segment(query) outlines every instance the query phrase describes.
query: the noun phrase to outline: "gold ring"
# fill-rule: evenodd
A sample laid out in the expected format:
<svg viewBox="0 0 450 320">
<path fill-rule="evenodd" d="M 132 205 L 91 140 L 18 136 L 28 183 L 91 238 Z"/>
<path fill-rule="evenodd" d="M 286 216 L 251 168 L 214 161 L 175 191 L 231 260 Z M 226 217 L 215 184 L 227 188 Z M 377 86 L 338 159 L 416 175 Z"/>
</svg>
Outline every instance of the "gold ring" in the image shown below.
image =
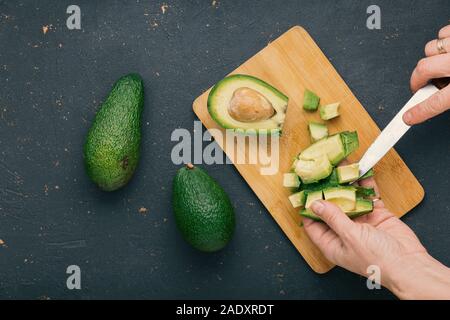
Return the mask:
<svg viewBox="0 0 450 320">
<path fill-rule="evenodd" d="M 437 49 L 440 55 L 441 54 L 446 54 L 447 52 L 444 45 L 445 43 L 445 39 L 438 39 L 437 42 Z"/>
</svg>

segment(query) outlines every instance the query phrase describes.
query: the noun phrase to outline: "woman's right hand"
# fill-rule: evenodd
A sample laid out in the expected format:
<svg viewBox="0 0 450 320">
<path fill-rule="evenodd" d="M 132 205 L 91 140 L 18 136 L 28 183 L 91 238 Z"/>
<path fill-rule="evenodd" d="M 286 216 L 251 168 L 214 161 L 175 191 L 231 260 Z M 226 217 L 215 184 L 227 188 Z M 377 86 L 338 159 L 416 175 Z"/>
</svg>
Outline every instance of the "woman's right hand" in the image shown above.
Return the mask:
<svg viewBox="0 0 450 320">
<path fill-rule="evenodd" d="M 431 79 L 450 77 L 450 25 L 446 26 L 439 31 L 439 39 L 432 40 L 425 46 L 425 53 L 426 57 L 420 60 L 412 74 L 410 83 L 413 93 L 426 85 Z M 419 124 L 444 112 L 450 109 L 450 86 L 447 86 L 423 102 L 414 107 L 404 114 L 403 119 L 406 124 L 411 125 Z M 439 52 L 438 40 L 443 39 L 443 52 Z"/>
</svg>

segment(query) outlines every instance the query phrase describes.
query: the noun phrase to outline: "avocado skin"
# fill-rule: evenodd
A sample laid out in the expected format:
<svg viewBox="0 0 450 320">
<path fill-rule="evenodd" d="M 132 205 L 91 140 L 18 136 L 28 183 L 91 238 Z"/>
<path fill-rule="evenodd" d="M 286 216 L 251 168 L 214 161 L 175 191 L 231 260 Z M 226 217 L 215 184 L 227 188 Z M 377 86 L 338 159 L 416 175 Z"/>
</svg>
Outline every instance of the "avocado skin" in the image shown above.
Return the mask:
<svg viewBox="0 0 450 320">
<path fill-rule="evenodd" d="M 88 176 L 104 191 L 114 191 L 126 185 L 133 175 L 138 164 L 140 153 L 141 131 L 141 117 L 144 101 L 143 82 L 139 74 L 130 74 L 122 77 L 115 83 L 109 95 L 98 111 L 88 134 L 84 148 L 84 154 L 85 164 Z"/>
<path fill-rule="evenodd" d="M 235 227 L 235 217 L 233 208 L 229 198 L 220 185 L 203 170 L 197 167 L 182 167 L 177 173 L 173 182 L 173 206 L 176 223 L 185 240 L 195 248 L 204 252 L 213 252 L 223 249 L 231 239 L 233 235 Z"/>
</svg>

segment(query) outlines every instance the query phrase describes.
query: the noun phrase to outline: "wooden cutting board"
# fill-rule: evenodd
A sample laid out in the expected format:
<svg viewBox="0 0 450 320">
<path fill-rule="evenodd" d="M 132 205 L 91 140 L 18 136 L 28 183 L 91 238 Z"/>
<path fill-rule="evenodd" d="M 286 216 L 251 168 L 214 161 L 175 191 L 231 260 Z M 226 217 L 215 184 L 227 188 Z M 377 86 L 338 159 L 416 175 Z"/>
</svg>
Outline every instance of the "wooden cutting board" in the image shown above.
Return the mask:
<svg viewBox="0 0 450 320">
<path fill-rule="evenodd" d="M 289 97 L 289 101 L 286 119 L 280 141 L 280 169 L 276 175 L 260 175 L 261 164 L 235 164 L 237 169 L 294 245 L 315 272 L 324 273 L 330 270 L 333 266 L 309 239 L 300 224 L 301 220 L 297 209 L 293 208 L 288 200 L 291 191 L 282 186 L 283 173 L 288 172 L 293 159 L 299 152 L 311 143 L 306 124 L 312 120 L 320 121 L 318 112 L 308 113 L 302 110 L 303 93 L 305 88 L 309 88 L 318 94 L 324 104 L 341 101 L 341 116 L 328 122 L 330 134 L 346 130 L 357 130 L 360 141 L 360 148 L 348 158 L 352 162 L 358 161 L 369 146 L 379 134 L 380 130 L 320 49 L 310 36 L 303 28 L 296 26 L 289 30 L 235 70 L 230 74 L 238 73 L 251 75 L 262 79 L 277 88 Z M 403 215 L 420 203 L 424 196 L 424 190 L 417 180 L 395 150 L 391 150 L 375 168 L 377 181 L 381 195 L 387 207 L 399 217 Z M 208 90 L 195 100 L 193 104 L 194 111 L 206 128 L 223 130 L 212 120 L 207 109 Z M 225 149 L 226 143 L 216 140 L 228 156 L 230 151 Z M 214 137 L 218 131 L 210 130 Z"/>
</svg>

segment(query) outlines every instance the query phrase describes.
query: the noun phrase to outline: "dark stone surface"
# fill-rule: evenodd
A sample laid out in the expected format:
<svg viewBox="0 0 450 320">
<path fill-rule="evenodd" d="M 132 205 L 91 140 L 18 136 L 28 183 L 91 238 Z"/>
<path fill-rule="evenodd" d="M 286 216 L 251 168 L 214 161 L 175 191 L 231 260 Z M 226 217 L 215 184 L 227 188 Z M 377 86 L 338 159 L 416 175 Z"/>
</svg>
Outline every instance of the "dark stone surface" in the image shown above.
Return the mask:
<svg viewBox="0 0 450 320">
<path fill-rule="evenodd" d="M 176 229 L 171 209 L 171 180 L 177 168 L 170 160 L 172 130 L 179 127 L 192 130 L 195 117 L 191 109 L 193 99 L 272 40 L 294 25 L 303 25 L 311 34 L 378 124 L 383 127 L 411 95 L 408 84 L 410 73 L 423 52 L 424 44 L 435 37 L 440 27 L 446 24 L 450 15 L 448 0 L 412 1 L 376 1 L 382 10 L 382 30 L 370 31 L 365 27 L 367 6 L 373 1 L 218 1 L 214 7 L 211 1 L 169 1 L 165 15 L 161 11 L 161 2 L 152 1 L 0 1 L 0 237 L 5 243 L 0 249 L 0 298 L 290 298 L 393 298 L 389 291 L 367 291 L 364 279 L 338 268 L 325 275 L 316 275 L 306 264 L 233 166 L 208 166 L 207 170 L 222 184 L 233 200 L 237 215 L 237 231 L 231 244 L 220 253 L 209 255 L 198 253 L 185 244 Z M 82 147 L 86 133 L 100 102 L 118 77 L 132 71 L 140 72 L 145 81 L 146 96 L 142 163 L 133 181 L 124 190 L 111 194 L 101 193 L 87 178 L 83 168 Z M 433 256 L 450 265 L 449 242 L 449 114 L 412 129 L 396 148 L 424 186 L 427 195 L 422 204 L 404 219 L 416 232 Z M 82 31 L 70 31 L 65 26 L 67 6 L 76 2 L 82 9 Z M 82 272 L 82 291 L 66 290 L 66 267 L 72 264 L 80 265 Z M 52 25 L 46 35 L 42 31 L 43 25 Z M 145 215 L 137 211 L 142 207 L 149 209 Z"/>
</svg>

